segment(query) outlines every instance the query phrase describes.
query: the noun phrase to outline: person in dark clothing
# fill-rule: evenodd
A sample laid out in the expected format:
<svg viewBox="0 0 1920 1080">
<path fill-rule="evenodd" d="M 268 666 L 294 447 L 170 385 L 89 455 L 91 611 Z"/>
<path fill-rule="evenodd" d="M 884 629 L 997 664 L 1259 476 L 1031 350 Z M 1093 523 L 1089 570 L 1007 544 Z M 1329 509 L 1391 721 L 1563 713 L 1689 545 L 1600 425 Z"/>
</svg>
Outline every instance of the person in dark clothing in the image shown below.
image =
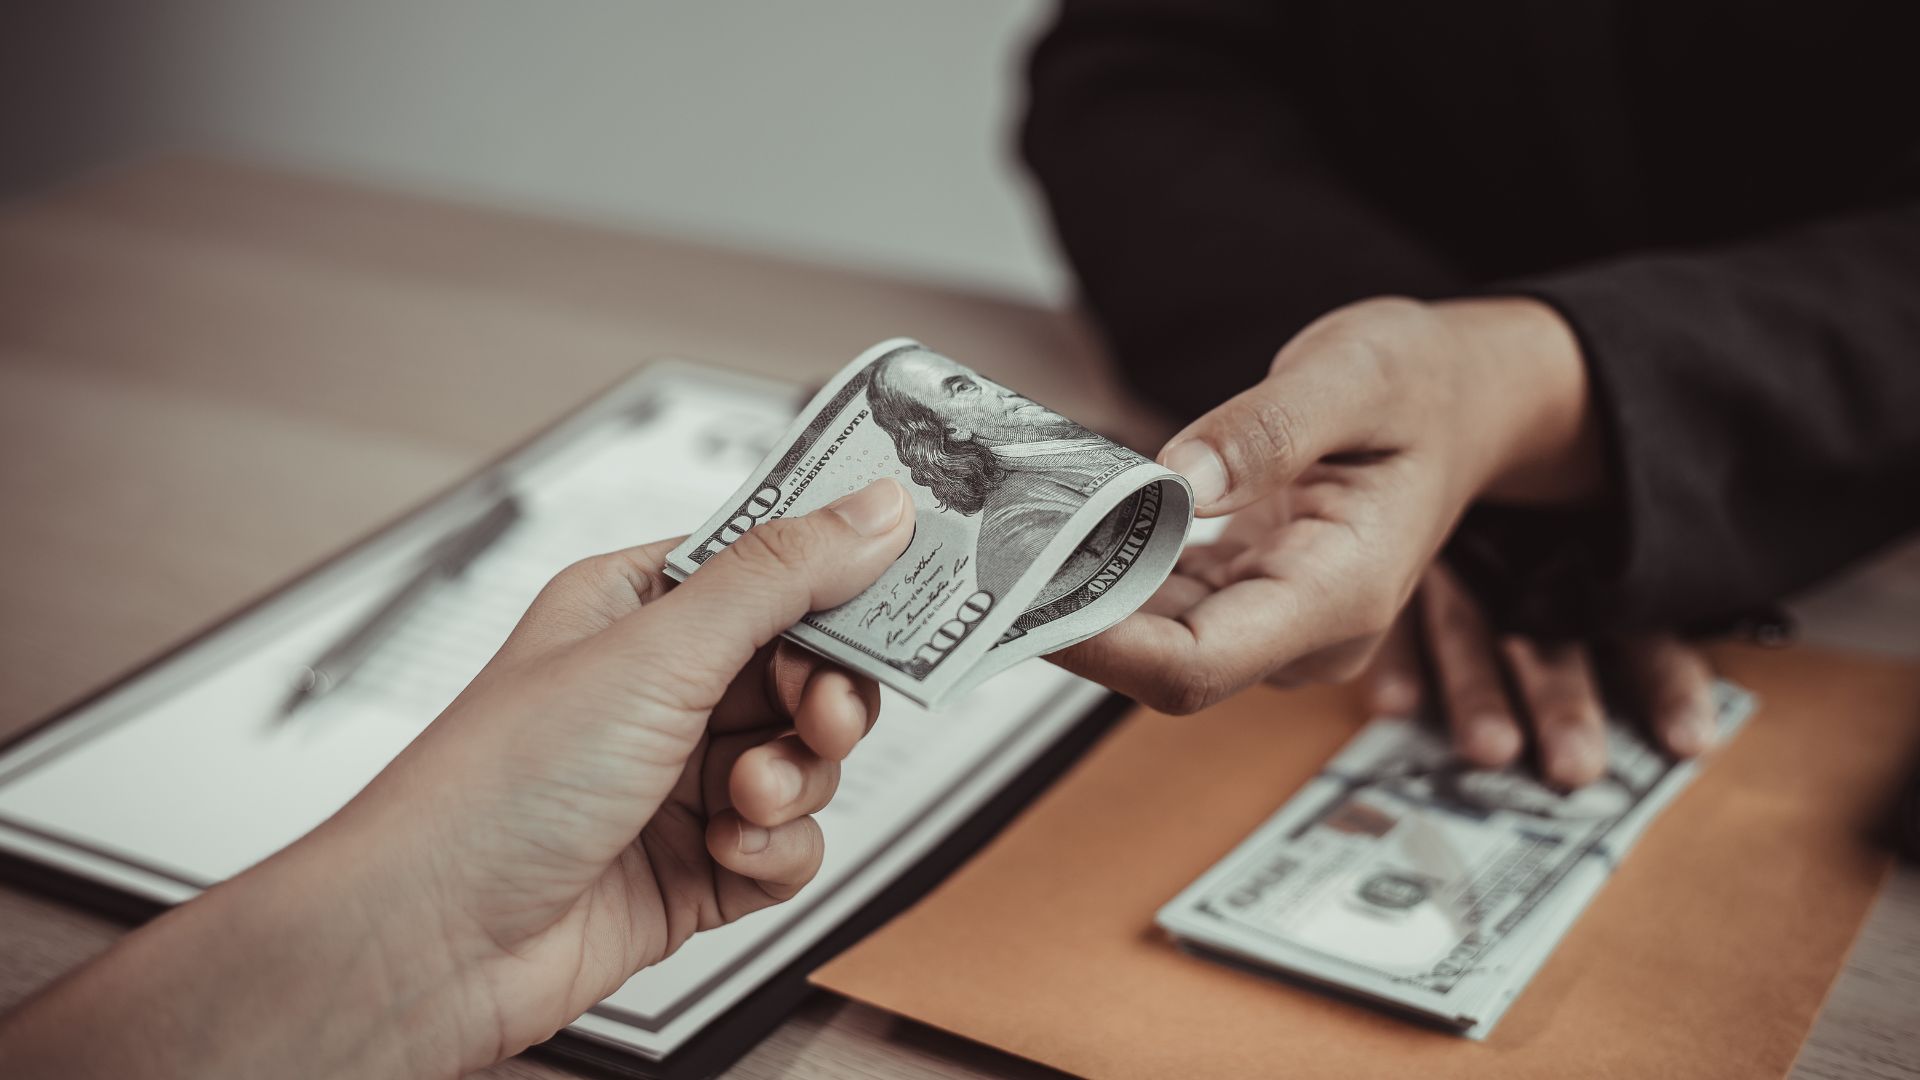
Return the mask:
<svg viewBox="0 0 1920 1080">
<path fill-rule="evenodd" d="M 1704 747 L 1706 668 L 1670 631 L 1728 629 L 1920 526 L 1920 74 L 1905 54 L 1920 21 L 1912 4 L 1843 4 L 1807 10 L 1708 3 L 1422 4 L 1405 0 L 1068 0 L 1035 50 L 1022 146 L 1089 308 L 1119 365 L 1140 389 L 1195 421 L 1162 455 L 1215 496 L 1202 512 L 1239 511 L 1226 544 L 1198 551 L 1146 613 L 1060 659 L 1162 707 L 1196 708 L 1258 678 L 1348 677 L 1375 661 L 1388 705 L 1410 701 L 1405 643 L 1386 632 L 1444 543 L 1450 568 L 1427 573 L 1417 609 L 1463 751 L 1494 764 L 1523 744 L 1491 656 L 1499 651 L 1532 716 L 1547 771 L 1570 783 L 1599 774 L 1597 701 L 1581 638 L 1624 639 L 1670 749 Z"/>
</svg>

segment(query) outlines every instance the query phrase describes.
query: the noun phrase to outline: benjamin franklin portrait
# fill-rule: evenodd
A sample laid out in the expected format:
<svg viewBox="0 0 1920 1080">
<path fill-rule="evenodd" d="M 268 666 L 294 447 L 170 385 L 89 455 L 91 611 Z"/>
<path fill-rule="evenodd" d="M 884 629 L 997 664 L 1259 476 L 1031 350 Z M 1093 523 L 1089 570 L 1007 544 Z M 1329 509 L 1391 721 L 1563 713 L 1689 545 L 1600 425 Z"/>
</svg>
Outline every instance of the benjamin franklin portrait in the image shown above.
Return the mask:
<svg viewBox="0 0 1920 1080">
<path fill-rule="evenodd" d="M 914 483 L 930 490 L 941 509 L 982 518 L 976 551 L 976 582 L 997 599 L 1006 595 L 1047 544 L 1103 482 L 1138 460 L 1064 417 L 937 354 L 912 349 L 880 360 L 867 393 L 874 420 L 891 438 Z"/>
</svg>

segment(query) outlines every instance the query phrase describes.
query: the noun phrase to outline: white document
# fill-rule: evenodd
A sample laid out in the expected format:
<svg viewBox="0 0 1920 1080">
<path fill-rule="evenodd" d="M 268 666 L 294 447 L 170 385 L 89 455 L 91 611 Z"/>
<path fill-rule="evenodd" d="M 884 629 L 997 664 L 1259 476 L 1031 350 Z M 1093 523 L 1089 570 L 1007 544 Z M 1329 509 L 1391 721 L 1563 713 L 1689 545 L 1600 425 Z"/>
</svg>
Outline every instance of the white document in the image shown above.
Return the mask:
<svg viewBox="0 0 1920 1080">
<path fill-rule="evenodd" d="M 700 523 L 778 438 L 802 398 L 793 387 L 678 365 L 657 365 L 628 382 L 477 481 L 0 755 L 0 848 L 162 902 L 179 902 L 267 857 L 336 811 L 443 709 L 497 649 L 542 584 L 578 558 L 683 533 Z M 916 862 L 1103 698 L 1104 691 L 1042 662 L 1012 671 L 936 715 L 888 692 L 881 721 L 845 764 L 839 796 L 818 818 L 827 841 L 822 872 L 797 898 L 693 939 L 669 960 L 643 972 L 573 1026 L 577 1033 L 650 1057 L 662 1057 L 772 976 Z M 486 511 L 505 492 L 520 500 L 521 519 L 458 577 L 439 586 L 343 687 L 278 721 L 293 676 L 405 582 L 437 542 Z"/>
</svg>

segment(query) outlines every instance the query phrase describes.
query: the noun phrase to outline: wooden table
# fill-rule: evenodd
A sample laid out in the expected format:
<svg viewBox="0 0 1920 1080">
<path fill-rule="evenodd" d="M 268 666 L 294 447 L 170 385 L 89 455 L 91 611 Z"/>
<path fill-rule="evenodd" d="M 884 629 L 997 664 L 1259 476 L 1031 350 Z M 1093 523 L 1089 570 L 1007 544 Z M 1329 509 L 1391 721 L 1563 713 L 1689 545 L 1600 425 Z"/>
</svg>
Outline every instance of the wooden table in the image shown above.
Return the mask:
<svg viewBox="0 0 1920 1080">
<path fill-rule="evenodd" d="M 1127 401 L 1104 375 L 1089 336 L 1065 314 L 1005 300 L 678 242 L 442 203 L 210 161 L 167 161 L 112 173 L 0 212 L 0 605 L 0 736 L 19 729 L 256 597 L 455 480 L 649 357 L 686 356 L 803 380 L 822 377 L 876 339 L 911 333 L 1091 422 L 1150 446 L 1169 430 L 1159 418 Z M 1807 1077 L 1920 1077 L 1920 1044 L 1911 1003 L 1920 999 L 1920 875 L 1902 873 L 1888 890 L 1795 1073 Z M 729 1075 L 865 1077 L 1047 1076 L 1051 1070 L 822 994 L 749 1054 Z M 121 927 L 20 891 L 0 887 L 0 1009 L 108 946 Z M 564 1076 L 547 1064 L 519 1059 L 494 1069 L 497 1076 Z"/>
</svg>

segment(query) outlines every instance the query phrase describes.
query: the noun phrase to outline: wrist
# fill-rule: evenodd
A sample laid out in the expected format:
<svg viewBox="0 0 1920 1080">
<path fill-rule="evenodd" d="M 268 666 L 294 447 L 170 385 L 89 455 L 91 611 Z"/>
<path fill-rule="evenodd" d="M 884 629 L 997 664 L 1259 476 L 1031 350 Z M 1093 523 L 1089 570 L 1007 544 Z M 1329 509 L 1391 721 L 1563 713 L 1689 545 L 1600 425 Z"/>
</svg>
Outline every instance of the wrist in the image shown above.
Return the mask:
<svg viewBox="0 0 1920 1080">
<path fill-rule="evenodd" d="M 1454 335 L 1468 361 L 1462 375 L 1473 382 L 1465 399 L 1482 403 L 1468 421 L 1483 440 L 1483 461 L 1476 477 L 1476 496 L 1498 501 L 1562 505 L 1582 503 L 1597 497 L 1604 484 L 1605 465 L 1599 426 L 1592 404 L 1586 363 L 1573 330 L 1552 306 L 1525 296 L 1442 301 L 1431 308 Z"/>
<path fill-rule="evenodd" d="M 101 958 L 23 1006 L 0 1027 L 0 1053 L 22 1077 L 149 1076 L 331 1078 L 453 1076 L 480 1062 L 473 1049 L 485 1039 L 449 966 L 426 942 L 409 944 L 378 914 L 385 897 L 350 879 L 362 871 L 351 859 L 315 858 L 317 834 L 135 931 Z"/>
<path fill-rule="evenodd" d="M 379 1077 L 454 1076 L 493 1059 L 477 1047 L 488 1038 L 484 1019 L 476 1016 L 458 964 L 416 888 L 382 871 L 375 844 L 361 844 L 335 820 L 258 867 L 206 895 L 196 936 L 241 959 L 230 984 L 237 1008 L 256 1016 L 253 1041 L 279 1060 L 278 1075 Z"/>
<path fill-rule="evenodd" d="M 379 811 L 371 788 L 341 812 L 284 852 L 234 882 L 254 890 L 234 906 L 267 913 L 266 922 L 312 936 L 315 961 L 334 973 L 331 979 L 306 978 L 330 1007 L 343 1010 L 341 1033 L 366 1048 L 367 1069 L 352 1075 L 374 1075 L 373 1068 L 399 1064 L 403 1076 L 455 1076 L 492 1064 L 502 1055 L 500 1023 L 483 974 L 496 949 L 458 930 L 433 869 L 435 861 L 414 821 L 395 822 Z"/>
</svg>

